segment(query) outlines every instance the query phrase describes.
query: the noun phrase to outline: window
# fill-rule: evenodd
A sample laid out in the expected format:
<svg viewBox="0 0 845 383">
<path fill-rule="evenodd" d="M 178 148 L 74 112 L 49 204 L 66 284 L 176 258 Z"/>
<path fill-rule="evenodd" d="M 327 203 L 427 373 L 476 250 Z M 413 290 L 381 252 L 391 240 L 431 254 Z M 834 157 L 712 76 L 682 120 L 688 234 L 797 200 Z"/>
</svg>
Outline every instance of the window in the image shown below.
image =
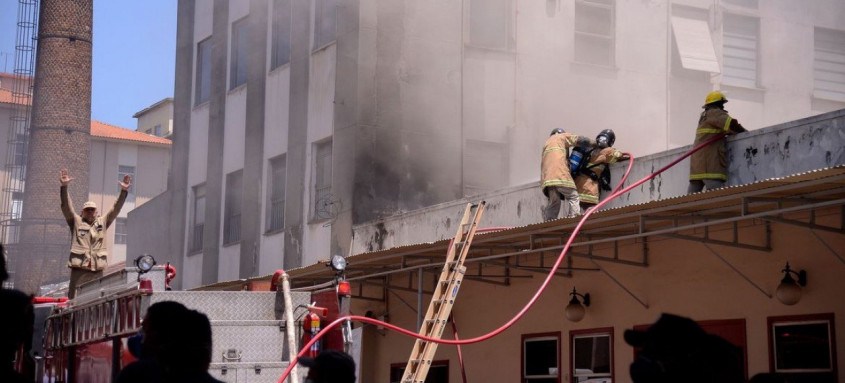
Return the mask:
<svg viewBox="0 0 845 383">
<path fill-rule="evenodd" d="M 469 36 L 470 44 L 474 46 L 504 50 L 513 48 L 514 44 L 512 33 L 512 0 L 471 0 L 469 10 Z"/>
<path fill-rule="evenodd" d="M 575 16 L 574 61 L 584 63 L 611 67 L 615 65 L 615 0 L 575 0 Z"/>
<path fill-rule="evenodd" d="M 331 198 L 332 164 L 332 140 L 321 143 L 315 145 L 314 150 L 314 206 L 313 219 L 328 219 L 332 217 L 331 207 L 332 203 Z"/>
<path fill-rule="evenodd" d="M 205 194 L 205 184 L 199 185 L 193 187 L 194 202 L 193 205 L 193 218 L 191 227 L 192 235 L 191 233 L 190 252 L 198 252 L 202 250 L 203 246 L 203 235 L 205 216 L 206 195 Z"/>
<path fill-rule="evenodd" d="M 290 58 L 290 28 L 291 9 L 290 0 L 274 0 L 273 4 L 272 25 L 272 35 L 271 66 L 271 70 L 276 68 L 289 62 Z"/>
<path fill-rule="evenodd" d="M 15 134 L 14 149 L 14 153 L 13 166 L 26 166 L 26 154 L 27 134 Z"/>
<path fill-rule="evenodd" d="M 230 89 L 233 89 L 241 85 L 246 83 L 247 77 L 247 48 L 249 43 L 248 26 L 248 18 L 242 18 L 232 24 L 230 63 Z"/>
<path fill-rule="evenodd" d="M 280 156 L 270 160 L 270 166 L 268 198 L 266 212 L 266 231 L 269 232 L 280 230 L 284 227 L 285 195 L 286 171 L 286 162 L 284 156 Z"/>
<path fill-rule="evenodd" d="M 590 381 L 590 379 L 608 379 L 613 380 L 613 328 L 602 328 L 600 329 L 580 330 L 570 331 L 570 354 L 573 362 L 570 364 L 572 380 L 578 382 L 585 381 Z"/>
<path fill-rule="evenodd" d="M 336 14 L 337 0 L 317 0 L 316 3 L 314 29 L 314 44 L 313 49 L 318 49 L 330 43 L 336 39 Z"/>
<path fill-rule="evenodd" d="M 127 218 L 117 218 L 115 222 L 114 244 L 126 244 L 127 242 L 128 229 L 127 224 Z"/>
<path fill-rule="evenodd" d="M 838 381 L 837 373 L 835 345 L 834 315 L 832 313 L 796 316 L 768 317 L 770 364 L 770 370 L 787 375 L 790 382 L 831 382 Z"/>
<path fill-rule="evenodd" d="M 226 185 L 224 227 L 224 236 L 223 241 L 224 245 L 233 243 L 240 240 L 241 209 L 242 203 L 242 172 L 241 170 L 231 173 L 226 176 Z"/>
<path fill-rule="evenodd" d="M 160 124 L 156 124 L 153 130 L 155 136 L 157 136 L 161 137 L 162 135 L 162 128 Z"/>
<path fill-rule="evenodd" d="M 131 166 L 119 165 L 118 170 L 118 182 L 122 182 L 125 175 L 131 176 L 132 181 L 128 190 L 129 195 L 134 194 L 135 176 L 135 167 Z M 121 190 L 118 184 L 118 192 Z"/>
<path fill-rule="evenodd" d="M 697 79 L 709 83 L 710 73 L 721 73 L 713 42 L 709 21 L 709 14 L 707 10 L 698 8 L 681 6 L 673 4 L 672 9 L 671 26 L 673 31 L 672 62 L 672 75 Z"/>
<path fill-rule="evenodd" d="M 198 105 L 208 101 L 210 95 L 211 77 L 211 37 L 201 41 L 197 45 L 197 56 L 195 90 L 195 105 Z"/>
<path fill-rule="evenodd" d="M 522 335 L 522 381 L 532 383 L 560 383 L 560 356 L 559 352 L 560 346 L 560 332 L 556 333 Z"/>
<path fill-rule="evenodd" d="M 759 29 L 759 19 L 753 17 L 725 14 L 723 28 L 723 69 L 722 83 L 728 85 L 751 88 L 756 88 L 758 84 L 758 51 Z"/>
<path fill-rule="evenodd" d="M 815 28 L 814 39 L 815 46 L 814 67 L 814 97 L 836 101 L 845 102 L 845 31 L 832 30 L 821 28 Z"/>
</svg>

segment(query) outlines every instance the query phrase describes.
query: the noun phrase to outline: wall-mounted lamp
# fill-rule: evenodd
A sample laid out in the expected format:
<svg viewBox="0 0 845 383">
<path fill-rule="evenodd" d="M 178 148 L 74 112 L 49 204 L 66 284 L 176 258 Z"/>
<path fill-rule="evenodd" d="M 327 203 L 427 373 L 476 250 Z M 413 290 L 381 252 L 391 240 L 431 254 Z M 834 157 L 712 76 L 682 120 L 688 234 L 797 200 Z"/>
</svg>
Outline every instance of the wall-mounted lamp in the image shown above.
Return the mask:
<svg viewBox="0 0 845 383">
<path fill-rule="evenodd" d="M 583 319 L 585 312 L 585 306 L 588 307 L 590 306 L 590 293 L 582 294 L 577 293 L 576 289 L 573 287 L 572 291 L 570 294 L 572 297 L 565 309 L 565 317 L 569 320 L 573 322 L 577 322 Z M 581 297 L 583 300 L 583 304 L 579 301 L 578 297 Z"/>
<path fill-rule="evenodd" d="M 785 268 L 781 270 L 785 274 L 776 290 L 776 296 L 779 301 L 787 305 L 794 305 L 800 300 L 802 291 L 801 287 L 806 286 L 807 282 L 807 274 L 805 270 L 793 271 L 790 267 L 789 263 L 787 261 Z M 791 275 L 794 274 L 797 278 L 797 282 Z"/>
</svg>

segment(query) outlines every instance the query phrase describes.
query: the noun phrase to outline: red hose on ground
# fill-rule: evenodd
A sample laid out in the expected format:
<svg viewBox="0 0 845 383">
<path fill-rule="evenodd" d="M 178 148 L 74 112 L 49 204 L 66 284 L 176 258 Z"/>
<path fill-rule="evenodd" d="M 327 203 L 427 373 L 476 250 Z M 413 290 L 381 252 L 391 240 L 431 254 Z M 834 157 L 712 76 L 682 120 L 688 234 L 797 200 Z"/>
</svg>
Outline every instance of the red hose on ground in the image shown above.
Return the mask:
<svg viewBox="0 0 845 383">
<path fill-rule="evenodd" d="M 720 134 L 696 146 L 689 151 L 658 170 L 630 185 L 613 193 L 605 199 L 600 201 L 596 206 L 588 210 L 581 218 L 560 253 L 555 263 L 550 269 L 549 273 L 535 294 L 517 314 L 498 328 L 486 334 L 477 337 L 461 340 L 451 340 L 426 337 L 397 326 L 366 317 L 351 315 L 338 318 L 325 327 L 303 347 L 294 360 L 292 360 L 277 383 L 283 383 L 300 358 L 309 350 L 311 345 L 317 341 L 330 330 L 347 320 L 351 320 L 381 326 L 408 336 L 426 341 L 440 344 L 461 345 L 476 343 L 489 339 L 503 332 L 514 324 L 525 315 L 530 308 L 534 305 L 551 281 L 582 226 L 593 213 L 612 200 L 650 180 L 683 160 L 699 150 L 724 138 L 724 134 Z M 616 189 L 620 188 L 624 183 L 633 165 L 633 156 L 631 156 L 630 162 L 625 174 Z"/>
</svg>

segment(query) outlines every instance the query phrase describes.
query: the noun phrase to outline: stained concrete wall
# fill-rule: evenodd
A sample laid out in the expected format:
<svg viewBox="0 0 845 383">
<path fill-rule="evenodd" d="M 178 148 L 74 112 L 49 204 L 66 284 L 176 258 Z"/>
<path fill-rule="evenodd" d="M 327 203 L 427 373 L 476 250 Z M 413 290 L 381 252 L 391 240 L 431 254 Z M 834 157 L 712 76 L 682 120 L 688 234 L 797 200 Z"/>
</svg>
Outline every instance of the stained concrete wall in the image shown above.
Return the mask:
<svg viewBox="0 0 845 383">
<path fill-rule="evenodd" d="M 792 226 L 772 224 L 772 252 L 762 252 L 674 239 L 649 238 L 648 267 L 641 267 L 575 258 L 573 266 L 591 270 L 574 271 L 571 278 L 555 277 L 533 307 L 514 325 L 499 335 L 483 342 L 462 346 L 462 355 L 468 381 L 489 382 L 520 381 L 521 336 L 525 334 L 560 333 L 561 381 L 570 382 L 570 331 L 611 327 L 614 382 L 631 383 L 628 371 L 633 358 L 633 350 L 623 339 L 624 330 L 652 323 L 665 311 L 699 320 L 744 320 L 748 376 L 769 371 L 769 354 L 767 318 L 775 316 L 833 313 L 835 330 L 845 327 L 845 308 L 838 294 L 845 286 L 842 276 L 845 266 L 830 249 L 845 249 L 845 235 L 818 231 L 820 239 Z M 464 279 L 452 312 L 461 340 L 480 336 L 499 327 L 513 317 L 537 291 L 545 275 L 512 269 L 511 275 L 520 275 L 505 286 Z M 372 326 L 364 326 L 365 331 L 372 331 L 362 344 L 366 353 L 374 359 L 363 372 L 362 381 L 386 382 L 390 364 L 406 364 L 414 340 L 392 331 L 378 331 Z M 354 299 L 353 312 L 371 311 L 377 316 L 387 315 L 388 323 L 414 331 L 417 319 L 416 308 L 416 293 L 397 289 L 388 294 L 386 303 Z M 772 297 L 782 276 L 780 271 L 788 260 L 794 268 L 806 270 L 810 278 L 799 303 L 788 307 Z M 575 323 L 566 320 L 563 314 L 573 287 L 580 293 L 590 293 L 591 302 L 582 321 Z M 440 344 L 435 360 L 449 359 L 449 381 L 461 381 L 461 370 L 455 347 Z M 745 241 L 759 241 L 767 229 L 759 222 L 750 226 L 742 225 L 739 235 Z M 621 259 L 638 260 L 641 256 L 641 244 L 622 243 L 618 249 Z M 840 208 L 831 208 L 818 214 L 828 224 L 836 226 L 842 221 Z M 845 364 L 845 338 L 836 335 L 837 365 Z M 409 282 L 406 273 L 392 275 L 391 284 L 398 286 L 416 286 L 416 279 Z M 715 227 L 710 231 L 716 238 L 731 238 L 731 227 Z M 596 253 L 606 256 L 614 253 L 609 244 L 595 248 Z M 500 274 L 502 270 L 488 265 L 480 270 L 490 274 Z M 437 274 L 427 273 L 425 287 L 432 286 Z M 442 338 L 453 339 L 452 327 L 448 326 Z M 477 273 L 477 264 L 468 264 L 468 273 Z M 423 294 L 424 306 L 431 298 L 430 294 Z M 546 265 L 552 264 L 549 254 Z"/>
<path fill-rule="evenodd" d="M 727 185 L 739 185 L 826 167 L 845 164 L 845 109 L 732 136 L 728 139 L 729 177 Z M 467 198 L 355 226 L 353 254 L 397 246 L 438 240 L 454 236 Z M 488 205 L 484 215 L 482 227 L 511 227 L 540 222 L 542 218 L 541 209 L 547 203 L 539 188 L 539 173 L 534 182 L 475 197 L 471 201 L 486 200 Z M 684 195 L 688 185 L 689 163 L 687 159 L 606 206 L 610 208 Z M 689 150 L 688 146 L 636 159 L 626 184 L 631 184 L 668 164 Z M 614 188 L 627 167 L 627 162 L 611 166 Z"/>
</svg>

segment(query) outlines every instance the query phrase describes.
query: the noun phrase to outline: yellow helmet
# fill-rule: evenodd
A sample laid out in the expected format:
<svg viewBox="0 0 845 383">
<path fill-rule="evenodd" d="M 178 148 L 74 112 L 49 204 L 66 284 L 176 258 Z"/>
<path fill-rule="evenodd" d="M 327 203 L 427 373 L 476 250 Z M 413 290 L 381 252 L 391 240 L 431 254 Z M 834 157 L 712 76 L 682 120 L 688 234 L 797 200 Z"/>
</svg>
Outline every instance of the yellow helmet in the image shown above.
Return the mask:
<svg viewBox="0 0 845 383">
<path fill-rule="evenodd" d="M 723 102 L 723 103 L 728 101 L 724 95 L 721 91 L 712 91 L 707 94 L 704 105 L 708 105 L 710 104 L 719 102 Z"/>
</svg>

